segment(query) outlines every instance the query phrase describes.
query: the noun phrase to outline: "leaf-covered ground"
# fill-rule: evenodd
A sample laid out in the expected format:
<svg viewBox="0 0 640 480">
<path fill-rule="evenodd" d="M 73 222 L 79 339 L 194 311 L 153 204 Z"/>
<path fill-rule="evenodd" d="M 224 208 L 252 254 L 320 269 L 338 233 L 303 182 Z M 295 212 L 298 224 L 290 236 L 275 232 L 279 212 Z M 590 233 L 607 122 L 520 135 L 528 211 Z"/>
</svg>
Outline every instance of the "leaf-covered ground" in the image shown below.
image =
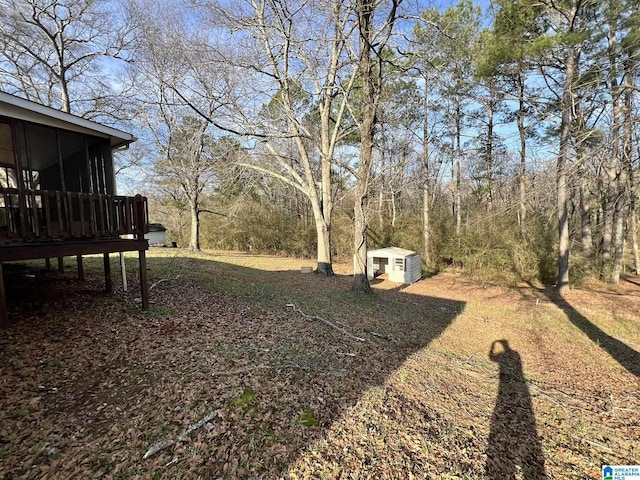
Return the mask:
<svg viewBox="0 0 640 480">
<path fill-rule="evenodd" d="M 479 284 L 451 271 L 406 287 L 377 280 L 373 296 L 352 295 L 346 265 L 332 278 L 299 273 L 310 261 L 221 253 L 192 257 L 178 250 L 154 250 L 149 257 L 152 309 L 140 311 L 135 279 L 129 278 L 130 291 L 104 295 L 98 258 L 87 260 L 88 279 L 83 286 L 75 282 L 73 264 L 64 275 L 37 269 L 6 268 L 11 324 L 0 332 L 0 475 L 4 478 L 448 478 L 599 478 L 601 464 L 639 464 L 640 456 L 640 279 L 631 276 L 616 289 L 593 284 L 590 289 L 573 289 L 561 300 L 548 290 L 529 285 L 508 288 Z M 143 460 L 144 453 L 155 443 L 175 438 L 214 410 L 218 415 L 182 441 Z M 322 321 L 297 312 L 320 317 L 364 341 L 357 340 Z M 131 256 L 129 275 L 135 276 L 135 259 Z"/>
</svg>

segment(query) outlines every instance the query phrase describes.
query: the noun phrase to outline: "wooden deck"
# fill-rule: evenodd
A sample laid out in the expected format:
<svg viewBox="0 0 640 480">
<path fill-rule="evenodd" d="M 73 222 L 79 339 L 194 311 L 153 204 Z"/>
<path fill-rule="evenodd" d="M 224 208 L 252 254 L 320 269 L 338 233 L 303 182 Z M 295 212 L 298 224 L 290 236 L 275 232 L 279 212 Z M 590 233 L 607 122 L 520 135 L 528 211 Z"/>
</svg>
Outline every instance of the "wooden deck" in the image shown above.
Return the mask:
<svg viewBox="0 0 640 480">
<path fill-rule="evenodd" d="M 122 235 L 147 233 L 149 228 L 147 199 L 138 195 L 134 197 L 41 190 L 22 190 L 11 188 L 0 187 L 0 245 L 15 242 L 37 242 L 42 241 L 105 238 L 116 238 Z"/>
<path fill-rule="evenodd" d="M 72 256 L 110 253 L 119 252 L 148 250 L 148 240 L 128 239 L 98 239 L 96 240 L 83 241 L 36 243 L 17 243 L 0 246 L 0 262 L 15 261 Z"/>
<path fill-rule="evenodd" d="M 58 258 L 59 266 L 63 265 L 62 257 L 73 256 L 77 258 L 79 276 L 83 276 L 82 255 L 103 254 L 106 291 L 111 291 L 112 287 L 109 260 L 109 254 L 115 252 L 138 251 L 142 300 L 143 308 L 148 308 L 149 302 L 145 252 L 149 245 L 143 235 L 149 231 L 148 208 L 147 199 L 139 195 L 132 197 L 54 191 L 24 190 L 0 187 L 0 325 L 7 320 L 6 300 L 2 273 L 2 262 Z M 134 239 L 121 239 L 120 235 L 133 235 Z"/>
</svg>

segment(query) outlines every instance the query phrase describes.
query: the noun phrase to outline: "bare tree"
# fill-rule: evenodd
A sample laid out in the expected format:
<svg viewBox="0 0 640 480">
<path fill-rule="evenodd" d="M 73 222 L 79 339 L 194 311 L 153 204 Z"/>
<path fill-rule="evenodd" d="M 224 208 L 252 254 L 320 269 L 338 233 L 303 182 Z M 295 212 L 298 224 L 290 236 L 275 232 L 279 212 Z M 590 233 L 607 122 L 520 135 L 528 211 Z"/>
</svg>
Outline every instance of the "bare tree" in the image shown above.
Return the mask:
<svg viewBox="0 0 640 480">
<path fill-rule="evenodd" d="M 356 77 L 356 70 L 345 54 L 345 40 L 354 26 L 351 5 L 340 0 L 327 0 L 301 5 L 297 2 L 263 0 L 230 4 L 212 2 L 203 6 L 199 17 L 193 11 L 187 26 L 188 31 L 198 30 L 200 35 L 193 34 L 186 42 L 173 28 L 155 28 L 147 18 L 140 18 L 141 29 L 154 35 L 146 37 L 166 54 L 174 51 L 182 68 L 178 71 L 170 61 L 156 70 L 164 86 L 172 90 L 179 100 L 214 127 L 242 138 L 254 153 L 243 165 L 273 177 L 296 189 L 309 199 L 317 231 L 317 272 L 332 274 L 331 243 L 331 217 L 333 208 L 332 171 L 336 149 L 353 128 L 345 121 L 347 101 Z M 221 71 L 233 77 L 233 86 L 222 92 L 217 89 Z M 218 106 L 210 113 L 203 106 L 210 105 L 213 100 Z M 145 10 L 158 7 L 147 4 Z M 194 27 L 198 19 L 205 19 Z M 166 74 L 165 68 L 175 73 Z"/>
<path fill-rule="evenodd" d="M 0 0 L 0 9 L 3 13 L 3 20 L 0 24 L 0 86 L 3 90 L 20 95 L 36 102 L 89 118 L 107 114 L 117 109 L 122 117 L 123 102 L 112 105 L 126 87 L 121 78 L 117 81 L 108 73 L 116 69 L 117 65 L 108 62 L 107 58 L 129 60 L 131 35 L 111 3 L 99 0 Z M 115 83 L 120 83 L 116 89 L 114 94 Z"/>
<path fill-rule="evenodd" d="M 161 147 L 164 154 L 156 163 L 154 171 L 157 176 L 156 181 L 160 187 L 168 187 L 168 191 L 172 192 L 173 199 L 179 204 L 184 197 L 188 205 L 191 221 L 191 231 L 189 249 L 194 252 L 200 251 L 200 215 L 203 211 L 202 205 L 204 196 L 213 186 L 218 168 L 222 161 L 233 156 L 231 149 L 227 149 L 224 141 L 215 141 L 207 131 L 208 124 L 201 119 L 187 116 L 177 119 L 165 115 L 165 132 L 164 141 Z"/>
<path fill-rule="evenodd" d="M 385 72 L 384 57 L 383 53 L 389 42 L 398 13 L 397 9 L 402 0 L 392 0 L 388 2 L 379 2 L 375 0 L 356 0 L 356 12 L 358 20 L 358 45 L 357 49 L 359 74 L 362 85 L 362 114 L 359 120 L 360 142 L 360 152 L 354 194 L 354 272 L 353 291 L 360 293 L 367 293 L 371 291 L 367 273 L 367 222 L 365 212 L 366 199 L 368 194 L 375 136 L 376 134 L 377 114 Z M 381 25 L 376 25 L 376 13 L 380 14 L 385 5 L 389 7 Z"/>
</svg>

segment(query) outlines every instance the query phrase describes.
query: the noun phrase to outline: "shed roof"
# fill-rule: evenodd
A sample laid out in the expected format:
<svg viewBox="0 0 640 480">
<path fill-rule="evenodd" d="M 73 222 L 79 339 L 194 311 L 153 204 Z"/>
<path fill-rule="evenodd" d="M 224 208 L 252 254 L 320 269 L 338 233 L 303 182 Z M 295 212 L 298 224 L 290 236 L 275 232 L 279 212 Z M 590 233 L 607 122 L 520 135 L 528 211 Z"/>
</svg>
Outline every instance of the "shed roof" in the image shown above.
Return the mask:
<svg viewBox="0 0 640 480">
<path fill-rule="evenodd" d="M 150 223 L 149 226 L 149 232 L 164 232 L 168 230 L 160 223 Z"/>
<path fill-rule="evenodd" d="M 375 250 L 371 250 L 367 252 L 368 256 L 373 256 L 377 257 L 382 256 L 387 256 L 402 257 L 411 256 L 417 254 L 417 252 L 397 247 L 388 247 L 384 248 Z"/>
<path fill-rule="evenodd" d="M 111 148 L 114 148 L 130 144 L 137 139 L 133 135 L 111 127 L 103 125 L 69 113 L 64 112 L 0 91 L 0 115 L 49 126 L 110 139 Z"/>
</svg>

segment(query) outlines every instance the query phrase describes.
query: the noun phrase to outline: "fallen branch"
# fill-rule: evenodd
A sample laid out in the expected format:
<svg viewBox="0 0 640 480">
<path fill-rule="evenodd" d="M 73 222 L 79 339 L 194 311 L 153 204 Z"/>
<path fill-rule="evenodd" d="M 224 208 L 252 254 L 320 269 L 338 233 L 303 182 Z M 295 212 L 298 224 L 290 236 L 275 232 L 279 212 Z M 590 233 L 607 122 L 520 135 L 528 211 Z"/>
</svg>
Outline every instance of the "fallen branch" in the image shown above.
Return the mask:
<svg viewBox="0 0 640 480">
<path fill-rule="evenodd" d="M 463 365 L 466 364 L 470 364 L 472 359 L 474 356 L 474 354 L 471 354 L 467 359 L 463 361 L 459 361 L 459 363 Z"/>
<path fill-rule="evenodd" d="M 220 410 L 216 410 L 209 413 L 202 419 L 196 423 L 190 426 L 180 435 L 170 440 L 162 441 L 157 443 L 150 447 L 148 451 L 143 455 L 143 460 L 146 460 L 160 451 L 178 443 L 185 441 L 191 433 L 200 428 L 215 418 L 219 415 Z"/>
<path fill-rule="evenodd" d="M 180 458 L 178 457 L 176 457 L 165 465 L 165 467 L 168 467 L 180 461 Z"/>
<path fill-rule="evenodd" d="M 609 447 L 607 446 L 594 441 L 591 441 L 585 438 L 574 435 L 572 435 L 575 439 L 579 440 L 583 440 L 589 444 L 600 448 L 607 451 L 612 452 L 613 450 Z"/>
<path fill-rule="evenodd" d="M 357 341 L 365 342 L 366 340 L 365 338 L 359 337 L 352 334 L 345 329 L 323 318 L 318 316 L 314 316 L 306 314 L 298 307 L 294 304 L 291 303 L 286 305 L 288 307 L 298 312 L 304 317 L 312 320 L 316 320 L 322 322 L 331 327 L 339 331 L 350 338 Z"/>
<path fill-rule="evenodd" d="M 226 371 L 213 372 L 211 375 L 216 376 L 237 375 L 236 374 L 246 373 L 254 370 L 263 369 L 271 369 L 275 367 L 263 364 L 259 364 L 261 365 L 247 367 L 239 369 Z"/>
<path fill-rule="evenodd" d="M 364 332 L 366 333 L 376 337 L 379 338 L 389 341 L 393 341 L 391 337 L 387 335 L 383 335 L 376 332 L 370 331 L 368 332 Z"/>
<path fill-rule="evenodd" d="M 149 288 L 149 290 L 151 290 L 162 283 L 165 282 L 172 280 L 176 280 L 180 278 L 183 275 L 178 275 L 175 277 L 169 277 L 161 279 L 152 284 Z"/>
</svg>

